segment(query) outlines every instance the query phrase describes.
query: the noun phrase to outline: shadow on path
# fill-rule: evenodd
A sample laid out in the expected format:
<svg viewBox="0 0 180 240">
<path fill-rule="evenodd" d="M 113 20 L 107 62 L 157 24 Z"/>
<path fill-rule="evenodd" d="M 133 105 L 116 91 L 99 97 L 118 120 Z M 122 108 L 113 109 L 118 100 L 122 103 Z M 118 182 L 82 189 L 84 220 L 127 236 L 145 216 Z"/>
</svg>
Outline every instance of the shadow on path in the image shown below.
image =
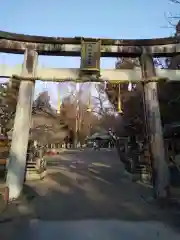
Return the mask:
<svg viewBox="0 0 180 240">
<path fill-rule="evenodd" d="M 107 220 L 114 219 L 126 221 L 158 221 L 163 222 L 179 229 L 180 223 L 180 219 L 179 212 L 171 212 L 159 209 L 158 207 L 153 204 L 149 204 L 142 199 L 141 195 L 150 196 L 151 191 L 145 187 L 136 183 L 131 182 L 124 173 L 121 163 L 113 161 L 109 165 L 107 159 L 102 163 L 101 158 L 99 161 L 78 161 L 79 157 L 73 157 L 65 156 L 65 159 L 53 159 L 49 164 L 51 167 L 47 178 L 43 181 L 29 183 L 28 188 L 28 195 L 35 195 L 29 203 L 31 208 L 34 213 L 32 218 L 40 219 L 46 221 L 59 221 L 68 220 L 72 221 L 77 220 L 91 220 L 100 219 Z"/>
</svg>

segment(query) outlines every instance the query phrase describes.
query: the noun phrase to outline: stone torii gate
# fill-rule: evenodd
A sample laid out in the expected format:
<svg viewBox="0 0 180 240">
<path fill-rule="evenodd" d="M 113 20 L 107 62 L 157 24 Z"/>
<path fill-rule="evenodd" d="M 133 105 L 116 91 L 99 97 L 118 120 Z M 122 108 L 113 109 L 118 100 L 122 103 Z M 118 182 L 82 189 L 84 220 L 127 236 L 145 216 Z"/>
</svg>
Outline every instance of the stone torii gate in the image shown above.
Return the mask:
<svg viewBox="0 0 180 240">
<path fill-rule="evenodd" d="M 84 82 L 97 82 L 108 81 L 119 84 L 125 82 L 136 82 L 141 81 L 144 86 L 144 92 L 149 130 L 151 148 L 153 161 L 157 174 L 157 182 L 156 186 L 158 197 L 166 197 L 166 189 L 168 182 L 168 167 L 165 158 L 164 147 L 157 91 L 157 81 L 163 80 L 172 81 L 178 81 L 180 78 L 180 71 L 170 70 L 155 69 L 153 63 L 153 57 L 166 57 L 176 55 L 180 53 L 180 40 L 176 37 L 168 38 L 137 40 L 126 40 L 98 39 L 77 37 L 71 38 L 31 36 L 0 31 L 0 52 L 24 54 L 24 62 L 23 67 L 19 66 L 11 67 L 3 65 L 0 66 L 0 77 L 9 78 L 15 83 L 20 84 L 14 124 L 14 128 L 10 153 L 7 177 L 7 186 L 9 189 L 9 199 L 18 198 L 21 192 L 23 184 L 26 161 L 26 156 L 29 134 L 33 96 L 35 85 L 35 80 L 61 82 L 65 81 Z M 38 66 L 38 55 L 72 56 L 81 56 L 81 65 L 79 69 L 45 69 Z M 100 70 L 100 57 L 138 57 L 140 60 L 141 68 L 133 70 Z"/>
</svg>

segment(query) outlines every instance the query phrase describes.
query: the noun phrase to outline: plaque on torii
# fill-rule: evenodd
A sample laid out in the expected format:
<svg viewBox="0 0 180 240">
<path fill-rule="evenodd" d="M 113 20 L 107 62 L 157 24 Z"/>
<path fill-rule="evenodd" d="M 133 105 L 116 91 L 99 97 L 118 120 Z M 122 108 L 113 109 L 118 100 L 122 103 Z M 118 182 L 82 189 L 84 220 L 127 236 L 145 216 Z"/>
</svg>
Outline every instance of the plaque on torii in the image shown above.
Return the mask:
<svg viewBox="0 0 180 240">
<path fill-rule="evenodd" d="M 98 77 L 100 74 L 100 66 L 101 48 L 101 41 L 99 40 L 92 41 L 82 40 L 81 43 L 81 67 L 80 65 L 81 76 L 84 75 L 95 75 Z"/>
</svg>

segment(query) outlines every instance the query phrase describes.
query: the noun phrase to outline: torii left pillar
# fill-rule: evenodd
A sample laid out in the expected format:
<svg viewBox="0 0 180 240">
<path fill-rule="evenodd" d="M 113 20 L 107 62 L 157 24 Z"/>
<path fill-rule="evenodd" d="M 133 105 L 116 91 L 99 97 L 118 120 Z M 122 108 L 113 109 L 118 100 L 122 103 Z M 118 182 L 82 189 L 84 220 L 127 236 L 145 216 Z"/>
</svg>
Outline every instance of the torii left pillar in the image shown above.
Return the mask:
<svg viewBox="0 0 180 240">
<path fill-rule="evenodd" d="M 23 186 L 25 174 L 26 162 L 26 157 L 29 137 L 29 133 L 31 121 L 32 109 L 33 98 L 34 94 L 35 82 L 33 81 L 21 81 L 20 85 L 19 92 L 18 100 L 16 108 L 16 113 L 14 123 L 14 127 L 12 137 L 11 147 L 10 151 L 6 183 L 9 190 L 9 200 L 16 199 L 20 196 Z M 36 67 L 37 63 L 37 59 L 38 55 L 36 51 L 31 48 L 26 48 L 24 56 L 24 61 L 22 71 L 22 76 L 27 77 L 31 77 L 35 76 Z"/>
</svg>

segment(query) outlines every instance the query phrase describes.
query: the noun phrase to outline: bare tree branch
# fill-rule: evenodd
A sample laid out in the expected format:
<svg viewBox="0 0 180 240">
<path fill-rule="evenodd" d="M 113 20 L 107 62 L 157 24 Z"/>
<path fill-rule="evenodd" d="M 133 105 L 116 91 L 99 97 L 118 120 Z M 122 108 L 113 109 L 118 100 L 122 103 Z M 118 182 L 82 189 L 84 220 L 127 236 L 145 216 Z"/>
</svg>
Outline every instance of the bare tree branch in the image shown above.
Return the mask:
<svg viewBox="0 0 180 240">
<path fill-rule="evenodd" d="M 164 13 L 164 16 L 166 20 L 170 26 L 171 28 L 175 28 L 176 26 L 176 24 L 177 20 L 174 24 L 173 21 L 174 20 L 176 19 L 176 20 L 180 18 L 180 16 L 173 16 L 172 13 L 169 13 L 170 16 L 167 15 L 167 13 Z"/>
<path fill-rule="evenodd" d="M 180 4 L 180 1 L 178 0 L 168 0 L 173 3 Z"/>
</svg>

